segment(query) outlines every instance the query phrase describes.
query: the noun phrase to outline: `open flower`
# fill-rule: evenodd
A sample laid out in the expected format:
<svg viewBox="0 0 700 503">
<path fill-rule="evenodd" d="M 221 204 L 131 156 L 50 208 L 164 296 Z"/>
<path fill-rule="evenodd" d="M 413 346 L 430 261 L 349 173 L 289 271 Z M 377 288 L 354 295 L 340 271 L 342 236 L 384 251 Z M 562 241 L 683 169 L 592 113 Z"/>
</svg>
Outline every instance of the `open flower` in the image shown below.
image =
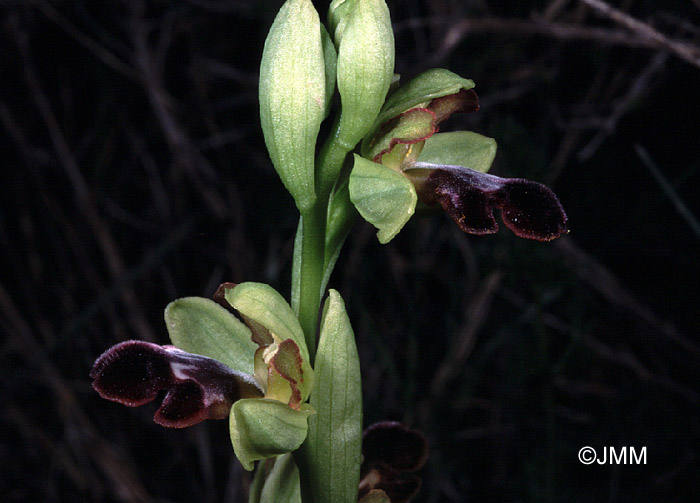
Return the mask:
<svg viewBox="0 0 700 503">
<path fill-rule="evenodd" d="M 385 243 L 392 239 L 412 216 L 418 201 L 428 205 L 440 204 L 465 233 L 488 234 L 497 232 L 498 228 L 493 212 L 499 208 L 504 224 L 518 236 L 543 241 L 554 239 L 567 232 L 567 217 L 556 195 L 544 185 L 524 179 L 508 179 L 486 174 L 495 158 L 496 145 L 494 140 L 471 132 L 439 133 L 439 124 L 455 112 L 474 112 L 479 109 L 478 98 L 473 89 L 474 83 L 445 70 L 435 69 L 423 73 L 397 89 L 387 100 L 373 128 L 362 144 L 362 156 L 356 156 L 349 182 L 350 198 L 362 216 L 377 227 L 380 242 Z"/>
<path fill-rule="evenodd" d="M 185 352 L 173 346 L 161 346 L 144 341 L 130 340 L 116 345 L 104 352 L 96 361 L 90 373 L 94 388 L 103 398 L 133 407 L 152 402 L 162 390 L 167 390 L 162 404 L 155 413 L 154 421 L 161 426 L 179 428 L 191 426 L 206 419 L 222 419 L 228 417 L 232 404 L 242 398 L 263 397 L 263 391 L 252 377 L 234 370 L 211 358 Z"/>
<path fill-rule="evenodd" d="M 193 297 L 179 299 L 169 304 L 164 315 L 173 346 L 162 346 L 142 341 L 127 341 L 116 345 L 104 352 L 96 361 L 90 374 L 94 389 L 104 398 L 129 406 L 139 406 L 153 401 L 161 392 L 166 391 L 162 403 L 155 413 L 154 421 L 163 426 L 179 428 L 193 425 L 207 419 L 229 419 L 231 438 L 236 455 L 246 469 L 251 470 L 255 461 L 291 452 L 299 447 L 307 435 L 307 418 L 315 411 L 306 402 L 313 386 L 313 374 L 302 330 L 291 308 L 278 292 L 266 285 L 257 283 L 227 284 L 221 286 L 215 298 L 223 305 L 208 299 Z M 242 317 L 243 323 L 232 313 L 233 309 Z"/>
</svg>

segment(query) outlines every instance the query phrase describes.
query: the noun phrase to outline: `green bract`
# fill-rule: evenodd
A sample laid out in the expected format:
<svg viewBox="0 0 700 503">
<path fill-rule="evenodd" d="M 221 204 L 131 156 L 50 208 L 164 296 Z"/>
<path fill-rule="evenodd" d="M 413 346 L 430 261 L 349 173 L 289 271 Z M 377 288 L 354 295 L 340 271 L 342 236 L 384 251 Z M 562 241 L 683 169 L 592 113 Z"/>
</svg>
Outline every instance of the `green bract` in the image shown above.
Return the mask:
<svg viewBox="0 0 700 503">
<path fill-rule="evenodd" d="M 321 27 L 318 15 L 310 0 L 287 0 L 276 17 L 266 40 L 261 62 L 259 91 L 261 124 L 266 144 L 272 161 L 282 181 L 293 197 L 302 214 L 312 206 L 316 198 L 315 187 L 314 154 L 319 128 L 328 108 L 326 94 L 328 86 Z"/>
<path fill-rule="evenodd" d="M 329 115 L 336 84 L 337 64 L 337 54 L 335 46 L 326 28 L 321 23 L 321 37 L 324 56 L 325 70 L 326 99 L 325 100 L 324 119 Z"/>
<path fill-rule="evenodd" d="M 349 11 L 344 13 L 340 23 L 344 23 L 341 37 L 337 28 L 335 32 L 335 42 L 338 47 L 337 76 L 337 84 L 341 99 L 341 116 L 336 136 L 339 143 L 349 151 L 359 142 L 368 131 L 375 119 L 384 101 L 392 79 L 394 63 L 394 41 L 389 12 L 384 0 L 347 0 L 342 6 L 349 4 Z"/>
<path fill-rule="evenodd" d="M 215 302 L 206 298 L 192 297 L 186 297 L 171 302 L 166 308 L 164 316 L 169 335 L 173 345 L 185 351 L 213 358 L 235 370 L 249 375 L 253 375 L 253 355 L 258 346 L 251 340 L 251 331 L 231 313 Z"/>
<path fill-rule="evenodd" d="M 378 229 L 378 239 L 383 244 L 389 242 L 401 229 L 414 213 L 417 200 L 417 195 L 413 185 L 407 178 L 393 170 L 363 158 L 355 154 L 355 162 L 350 177 L 350 198 L 362 217 Z"/>
<path fill-rule="evenodd" d="M 306 438 L 308 427 L 307 418 L 315 412 L 312 407 L 307 404 L 302 405 L 300 410 L 293 409 L 283 403 L 276 400 L 255 398 L 257 399 L 241 399 L 234 403 L 229 417 L 230 435 L 235 454 L 245 469 L 249 471 L 253 469 L 253 462 L 291 452 L 299 447 Z"/>
<path fill-rule="evenodd" d="M 301 496 L 299 476 L 299 471 L 296 465 L 292 454 L 284 454 L 274 459 L 272 468 L 265 478 L 266 470 L 264 464 L 260 464 L 256 470 L 255 476 L 250 489 L 249 503 L 276 503 L 280 502 L 291 503 L 301 503 Z"/>
<path fill-rule="evenodd" d="M 321 324 L 319 345 L 315 364 L 318 381 L 310 402 L 318 413 L 309 418 L 308 438 L 303 448 L 305 456 L 309 463 L 309 480 L 315 502 L 352 503 L 357 501 L 362 441 L 362 403 L 360 365 L 353 332 L 340 293 L 331 289 L 324 308 Z"/>
</svg>

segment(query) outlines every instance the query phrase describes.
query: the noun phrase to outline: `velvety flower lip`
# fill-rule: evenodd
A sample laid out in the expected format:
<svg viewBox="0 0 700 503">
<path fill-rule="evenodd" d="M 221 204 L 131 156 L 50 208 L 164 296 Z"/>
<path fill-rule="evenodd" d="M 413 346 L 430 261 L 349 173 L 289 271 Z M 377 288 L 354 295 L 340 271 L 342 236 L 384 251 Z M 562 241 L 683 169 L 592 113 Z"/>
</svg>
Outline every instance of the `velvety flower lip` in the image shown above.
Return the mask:
<svg viewBox="0 0 700 503">
<path fill-rule="evenodd" d="M 421 479 L 412 473 L 420 469 L 426 462 L 428 455 L 428 446 L 424 435 L 418 430 L 410 429 L 401 423 L 392 421 L 383 421 L 369 426 L 363 433 L 361 477 L 358 499 L 362 498 L 372 490 L 376 489 L 384 491 L 392 503 L 404 503 L 413 499 L 420 489 Z"/>
<path fill-rule="evenodd" d="M 154 421 L 163 426 L 177 428 L 187 427 L 208 419 L 222 419 L 228 417 L 231 406 L 239 398 L 262 397 L 262 392 L 252 377 L 235 371 L 214 359 L 185 352 L 173 346 L 160 346 L 149 342 L 130 340 L 116 345 L 107 350 L 97 359 L 90 373 L 93 387 L 103 398 L 133 407 L 143 405 L 155 399 L 161 390 L 167 390 L 162 403 L 154 415 Z"/>
<path fill-rule="evenodd" d="M 568 232 L 566 213 L 554 192 L 544 185 L 529 180 L 516 178 L 504 178 L 476 171 L 462 166 L 432 164 L 419 162 L 403 172 L 415 185 L 420 200 L 430 206 L 439 203 L 464 232 L 480 235 L 498 232 L 498 225 L 493 214 L 494 209 L 500 209 L 503 223 L 520 237 L 543 241 L 553 240 Z"/>
</svg>

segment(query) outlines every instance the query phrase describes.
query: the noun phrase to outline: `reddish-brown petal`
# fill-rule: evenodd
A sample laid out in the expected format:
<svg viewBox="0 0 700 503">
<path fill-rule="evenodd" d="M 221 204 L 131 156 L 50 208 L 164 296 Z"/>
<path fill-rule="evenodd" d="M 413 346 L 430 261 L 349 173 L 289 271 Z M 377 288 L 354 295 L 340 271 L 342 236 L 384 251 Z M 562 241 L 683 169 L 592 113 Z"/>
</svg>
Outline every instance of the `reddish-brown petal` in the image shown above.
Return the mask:
<svg viewBox="0 0 700 503">
<path fill-rule="evenodd" d="M 231 312 L 234 312 L 233 308 L 230 304 L 225 297 L 226 291 L 235 288 L 238 284 L 231 282 L 225 282 L 220 284 L 213 296 L 213 300 Z"/>
<path fill-rule="evenodd" d="M 472 113 L 479 110 L 479 102 L 477 94 L 473 89 L 467 90 L 462 89 L 457 93 L 433 99 L 428 108 L 436 115 L 436 125 L 449 118 L 453 113 Z"/>
<path fill-rule="evenodd" d="M 409 145 L 424 141 L 431 136 L 437 131 L 437 123 L 435 113 L 426 108 L 412 108 L 391 119 L 382 125 L 378 133 L 373 140 L 372 145 L 373 158 L 374 162 L 381 163 L 383 156 L 392 151 L 397 144 L 402 144 Z"/>
</svg>

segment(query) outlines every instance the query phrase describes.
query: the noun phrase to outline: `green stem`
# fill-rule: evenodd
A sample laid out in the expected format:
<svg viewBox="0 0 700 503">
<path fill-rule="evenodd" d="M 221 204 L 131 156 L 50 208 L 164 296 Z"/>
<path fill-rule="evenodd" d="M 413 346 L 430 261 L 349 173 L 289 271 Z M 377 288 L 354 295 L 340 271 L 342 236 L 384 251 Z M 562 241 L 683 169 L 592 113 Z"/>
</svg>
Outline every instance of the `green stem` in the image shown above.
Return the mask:
<svg viewBox="0 0 700 503">
<path fill-rule="evenodd" d="M 294 253 L 299 253 L 301 258 L 298 279 L 298 317 L 304 332 L 312 364 L 316 350 L 316 331 L 321 299 L 323 295 L 322 289 L 324 276 L 329 275 L 325 268 L 328 261 L 326 255 L 326 248 L 327 216 L 330 194 L 342 168 L 348 150 L 337 142 L 335 137 L 331 137 L 322 147 L 317 160 L 317 199 L 311 209 L 302 214 L 301 247 Z"/>
<path fill-rule="evenodd" d="M 304 332 L 312 365 L 316 350 L 316 328 L 321 298 L 321 285 L 323 277 L 325 246 L 326 209 L 327 203 L 317 200 L 316 204 L 302 216 L 302 238 L 301 247 L 298 251 L 301 255 L 301 263 L 299 277 L 299 307 L 298 318 Z"/>
<path fill-rule="evenodd" d="M 327 202 L 334 185 L 339 176 L 341 170 L 347 155 L 352 150 L 353 146 L 348 147 L 340 143 L 336 136 L 332 136 L 323 146 L 320 150 L 317 161 L 317 174 L 316 181 L 318 193 Z M 337 126 L 333 130 L 337 130 Z"/>
<path fill-rule="evenodd" d="M 349 150 L 338 143 L 333 135 L 323 145 L 317 158 L 316 169 L 316 185 L 317 199 L 312 208 L 301 215 L 301 229 L 300 246 L 295 244 L 294 264 L 299 264 L 297 273 L 293 275 L 292 300 L 305 336 L 312 366 L 313 365 L 317 347 L 316 336 L 320 305 L 324 293 L 320 289 L 325 286 L 324 279 L 331 274 L 325 268 L 332 268 L 335 262 L 325 254 L 333 254 L 337 250 L 326 250 L 327 231 L 332 235 L 332 229 L 327 229 L 327 218 L 330 196 Z M 308 460 L 304 450 L 299 450 L 294 454 L 299 468 L 303 503 L 314 503 L 309 484 Z"/>
</svg>

